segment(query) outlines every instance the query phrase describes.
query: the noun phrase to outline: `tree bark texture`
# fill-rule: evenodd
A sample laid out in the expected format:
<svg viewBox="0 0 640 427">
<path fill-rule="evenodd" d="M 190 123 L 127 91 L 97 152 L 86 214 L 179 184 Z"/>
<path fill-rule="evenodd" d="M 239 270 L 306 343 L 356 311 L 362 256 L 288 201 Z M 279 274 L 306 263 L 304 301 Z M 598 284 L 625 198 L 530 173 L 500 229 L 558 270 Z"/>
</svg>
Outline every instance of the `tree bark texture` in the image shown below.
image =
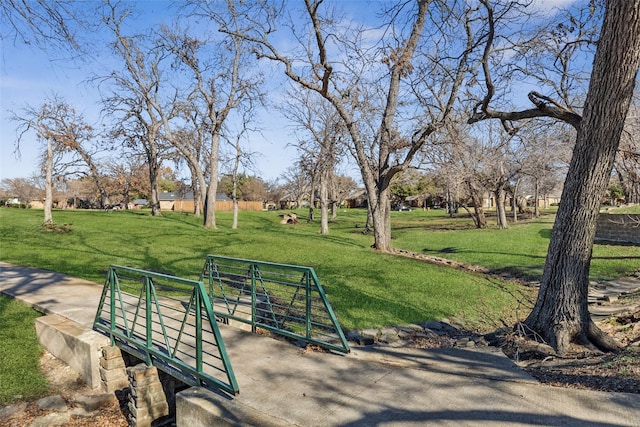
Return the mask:
<svg viewBox="0 0 640 427">
<path fill-rule="evenodd" d="M 204 220 L 204 228 L 217 229 L 215 212 L 216 206 L 216 199 L 218 182 L 219 148 L 219 142 L 220 134 L 214 131 L 211 135 L 211 142 L 209 162 L 209 171 L 210 175 L 205 197 Z"/>
<path fill-rule="evenodd" d="M 595 326 L 590 317 L 587 298 L 589 279 L 589 269 L 600 203 L 607 187 L 633 91 L 640 61 L 640 0 L 608 0 L 600 39 L 594 60 L 594 64 L 582 119 L 577 133 L 576 142 L 551 239 L 538 297 L 535 306 L 524 324 L 540 335 L 561 354 L 571 350 L 574 344 L 598 347 L 603 350 L 614 350 L 618 345 Z"/>
<path fill-rule="evenodd" d="M 485 228 L 487 224 L 486 219 L 482 205 L 482 199 L 477 189 L 470 180 L 466 180 L 465 182 L 474 207 L 474 214 L 472 215 L 476 228 L 480 229 Z"/>
<path fill-rule="evenodd" d="M 158 163 L 154 161 L 149 163 L 149 175 L 151 191 L 151 208 L 152 216 L 162 216 L 159 198 L 159 193 L 158 179 L 159 171 L 160 167 Z"/>
<path fill-rule="evenodd" d="M 52 215 L 53 191 L 53 160 L 54 162 L 53 143 L 51 137 L 47 137 L 47 147 L 45 163 L 45 191 L 44 214 L 44 218 L 43 222 L 45 226 L 54 223 Z"/>
<path fill-rule="evenodd" d="M 496 200 L 497 220 L 497 224 L 499 229 L 504 229 L 508 228 L 505 203 L 506 199 L 506 190 L 505 192 L 502 182 L 495 192 Z"/>
<path fill-rule="evenodd" d="M 320 230 L 320 234 L 324 235 L 329 234 L 329 224 L 328 220 L 329 214 L 328 180 L 330 171 L 325 168 L 321 172 L 319 181 L 320 193 L 320 209 L 321 213 Z"/>
</svg>

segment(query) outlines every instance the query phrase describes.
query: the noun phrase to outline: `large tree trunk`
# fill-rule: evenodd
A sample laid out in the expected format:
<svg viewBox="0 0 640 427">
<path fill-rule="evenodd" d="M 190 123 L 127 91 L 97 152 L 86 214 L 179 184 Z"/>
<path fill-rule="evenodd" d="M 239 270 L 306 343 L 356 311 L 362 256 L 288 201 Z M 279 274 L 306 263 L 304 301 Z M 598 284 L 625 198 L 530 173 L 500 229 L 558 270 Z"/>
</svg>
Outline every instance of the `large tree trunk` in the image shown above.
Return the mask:
<svg viewBox="0 0 640 427">
<path fill-rule="evenodd" d="M 100 208 L 102 209 L 107 207 L 110 203 L 109 196 L 107 191 L 103 184 L 97 167 L 90 154 L 79 145 L 81 144 L 78 144 L 73 147 L 85 162 L 89 168 L 90 174 L 98 190 L 100 197 Z"/>
<path fill-rule="evenodd" d="M 539 206 L 539 196 L 540 198 L 539 189 L 539 182 L 538 178 L 535 178 L 534 195 L 534 215 L 537 219 L 540 215 Z"/>
<path fill-rule="evenodd" d="M 161 209 L 159 199 L 159 184 L 158 186 L 159 165 L 155 162 L 149 165 L 149 173 L 151 192 L 151 208 L 152 216 L 161 216 Z"/>
<path fill-rule="evenodd" d="M 232 179 L 232 190 L 233 210 L 232 229 L 238 229 L 238 215 L 239 211 L 238 194 L 237 169 L 237 165 L 234 171 Z"/>
<path fill-rule="evenodd" d="M 368 234 L 371 230 L 372 218 L 372 214 L 371 210 L 369 206 L 367 206 L 367 215 L 364 228 L 363 229 L 362 233 L 364 234 Z"/>
<path fill-rule="evenodd" d="M 53 193 L 53 150 L 52 137 L 47 137 L 47 149 L 45 163 L 45 190 L 44 213 L 43 225 L 50 225 L 54 224 L 52 215 Z"/>
<path fill-rule="evenodd" d="M 391 250 L 391 231 L 390 214 L 391 208 L 388 187 L 385 187 L 384 189 L 378 192 L 375 202 L 371 208 L 371 218 L 373 223 L 374 241 L 373 247 L 378 250 L 383 252 L 387 252 Z M 369 198 L 370 206 L 372 202 L 371 198 Z"/>
<path fill-rule="evenodd" d="M 512 218 L 514 223 L 516 223 L 518 219 L 518 213 L 520 205 L 518 201 L 518 195 L 519 179 L 516 179 L 516 181 L 513 187 L 512 202 L 512 214 L 513 214 Z"/>
<path fill-rule="evenodd" d="M 235 196 L 233 199 L 233 212 L 232 229 L 237 229 L 238 227 L 238 219 L 239 207 L 238 200 Z"/>
<path fill-rule="evenodd" d="M 571 350 L 573 344 L 595 346 L 603 350 L 614 350 L 618 344 L 597 328 L 590 318 L 587 299 L 590 262 L 600 201 L 606 190 L 632 95 L 640 61 L 640 0 L 608 0 L 602 31 L 595 57 L 593 71 L 573 154 L 554 226 L 538 297 L 535 306 L 525 322 L 527 326 L 541 336 L 561 354 Z"/>
<path fill-rule="evenodd" d="M 497 224 L 499 229 L 504 229 L 508 228 L 505 203 L 506 196 L 506 192 L 504 189 L 504 184 L 500 184 L 495 192 L 496 200 Z"/>
<path fill-rule="evenodd" d="M 329 234 L 328 215 L 329 217 L 328 182 L 328 173 L 326 170 L 322 170 L 319 181 L 320 193 L 320 201 L 321 221 L 320 234 Z"/>
<path fill-rule="evenodd" d="M 205 196 L 204 219 L 204 228 L 217 229 L 215 214 L 215 209 L 218 181 L 219 147 L 219 134 L 213 133 L 211 137 L 211 146 L 209 162 L 209 171 L 210 177 Z"/>
<path fill-rule="evenodd" d="M 207 185 L 205 194 L 204 205 L 204 227 L 211 229 L 216 229 L 215 208 L 215 204 L 217 185 L 214 186 L 211 182 Z"/>
<path fill-rule="evenodd" d="M 153 133 L 147 137 L 148 139 L 145 149 L 147 157 L 151 198 L 151 210 L 152 216 L 162 216 L 159 199 L 159 188 L 158 179 L 160 167 L 160 163 L 157 151 L 156 140 L 156 134 Z"/>
<path fill-rule="evenodd" d="M 482 200 L 477 190 L 473 184 L 470 180 L 466 180 L 465 183 L 469 192 L 474 208 L 474 213 L 472 216 L 477 229 L 485 228 L 487 224 L 482 204 Z"/>
<path fill-rule="evenodd" d="M 195 217 L 201 217 L 202 189 L 205 188 L 206 184 L 204 177 L 192 164 L 191 162 L 187 161 L 188 166 L 190 171 L 193 193 L 194 207 L 193 212 Z"/>
</svg>

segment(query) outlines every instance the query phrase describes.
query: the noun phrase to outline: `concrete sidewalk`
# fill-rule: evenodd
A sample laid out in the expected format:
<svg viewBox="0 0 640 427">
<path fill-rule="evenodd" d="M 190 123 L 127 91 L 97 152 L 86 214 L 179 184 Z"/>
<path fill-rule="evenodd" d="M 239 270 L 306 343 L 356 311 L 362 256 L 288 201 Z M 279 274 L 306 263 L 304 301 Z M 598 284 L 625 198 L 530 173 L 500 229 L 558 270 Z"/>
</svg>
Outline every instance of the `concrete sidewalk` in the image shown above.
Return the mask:
<svg viewBox="0 0 640 427">
<path fill-rule="evenodd" d="M 288 343 L 248 333 L 224 326 L 221 331 L 240 389 L 240 394 L 233 398 L 193 388 L 185 392 L 192 400 L 202 398 L 203 404 L 233 425 L 364 426 L 435 425 L 467 426 L 490 425 L 640 426 L 640 394 L 609 393 L 557 388 L 541 385 L 517 367 L 499 351 L 491 348 L 482 350 L 448 349 L 429 350 L 382 347 L 356 347 L 346 356 L 328 353 L 304 352 Z M 59 315 L 91 328 L 103 286 L 55 273 L 0 263 L 0 292 L 17 298 L 46 313 Z M 198 414 L 194 410 L 190 427 L 196 426 Z"/>
</svg>

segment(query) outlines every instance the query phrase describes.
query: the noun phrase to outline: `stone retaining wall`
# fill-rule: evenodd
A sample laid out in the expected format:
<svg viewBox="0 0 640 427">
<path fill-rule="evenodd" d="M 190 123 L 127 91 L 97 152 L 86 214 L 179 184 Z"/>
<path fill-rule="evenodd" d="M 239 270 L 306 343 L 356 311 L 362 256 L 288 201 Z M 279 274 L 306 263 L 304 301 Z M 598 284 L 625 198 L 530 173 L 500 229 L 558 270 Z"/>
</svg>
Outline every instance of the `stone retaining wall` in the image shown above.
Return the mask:
<svg viewBox="0 0 640 427">
<path fill-rule="evenodd" d="M 614 214 L 600 213 L 598 220 L 595 241 L 606 241 L 626 243 L 640 244 L 640 214 Z"/>
</svg>

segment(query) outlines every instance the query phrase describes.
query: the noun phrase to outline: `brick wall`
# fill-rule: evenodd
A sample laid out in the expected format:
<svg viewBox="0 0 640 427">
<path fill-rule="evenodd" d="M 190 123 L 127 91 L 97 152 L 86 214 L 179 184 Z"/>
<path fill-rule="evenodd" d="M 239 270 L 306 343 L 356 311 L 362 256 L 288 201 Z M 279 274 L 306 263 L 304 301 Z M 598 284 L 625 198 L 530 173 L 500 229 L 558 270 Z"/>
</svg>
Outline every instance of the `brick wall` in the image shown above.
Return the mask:
<svg viewBox="0 0 640 427">
<path fill-rule="evenodd" d="M 640 214 L 608 214 L 602 213 L 599 215 L 596 233 L 596 241 L 607 241 L 640 244 Z"/>
</svg>

